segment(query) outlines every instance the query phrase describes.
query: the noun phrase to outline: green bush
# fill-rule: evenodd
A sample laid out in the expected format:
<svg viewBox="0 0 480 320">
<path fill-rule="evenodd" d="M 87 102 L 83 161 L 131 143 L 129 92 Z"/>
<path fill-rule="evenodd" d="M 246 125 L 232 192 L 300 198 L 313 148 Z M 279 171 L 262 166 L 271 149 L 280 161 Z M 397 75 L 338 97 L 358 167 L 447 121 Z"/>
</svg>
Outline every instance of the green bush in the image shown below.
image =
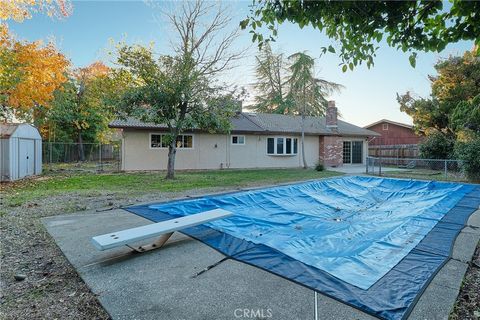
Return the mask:
<svg viewBox="0 0 480 320">
<path fill-rule="evenodd" d="M 320 162 L 316 164 L 315 169 L 317 171 L 324 171 L 325 169 L 323 163 L 320 163 Z"/>
<path fill-rule="evenodd" d="M 454 138 L 446 135 L 441 132 L 436 132 L 427 136 L 419 146 L 420 157 L 426 159 L 448 159 L 452 157 L 452 153 L 454 146 L 455 142 Z"/>
<path fill-rule="evenodd" d="M 455 155 L 457 159 L 462 160 L 461 168 L 464 174 L 470 179 L 476 181 L 480 181 L 480 138 L 478 135 L 477 137 L 465 142 L 463 141 L 458 141 L 455 145 Z"/>
</svg>

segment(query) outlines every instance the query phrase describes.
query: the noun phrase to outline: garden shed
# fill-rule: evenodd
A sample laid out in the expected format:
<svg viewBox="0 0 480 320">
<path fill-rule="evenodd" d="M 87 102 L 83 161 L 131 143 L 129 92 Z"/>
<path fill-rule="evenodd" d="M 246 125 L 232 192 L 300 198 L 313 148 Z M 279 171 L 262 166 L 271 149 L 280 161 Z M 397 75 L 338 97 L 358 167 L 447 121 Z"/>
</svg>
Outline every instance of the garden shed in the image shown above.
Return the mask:
<svg viewBox="0 0 480 320">
<path fill-rule="evenodd" d="M 4 123 L 0 125 L 0 181 L 11 181 L 34 175 L 40 174 L 42 170 L 42 141 L 41 136 L 37 128 L 29 124 L 21 123 Z"/>
</svg>

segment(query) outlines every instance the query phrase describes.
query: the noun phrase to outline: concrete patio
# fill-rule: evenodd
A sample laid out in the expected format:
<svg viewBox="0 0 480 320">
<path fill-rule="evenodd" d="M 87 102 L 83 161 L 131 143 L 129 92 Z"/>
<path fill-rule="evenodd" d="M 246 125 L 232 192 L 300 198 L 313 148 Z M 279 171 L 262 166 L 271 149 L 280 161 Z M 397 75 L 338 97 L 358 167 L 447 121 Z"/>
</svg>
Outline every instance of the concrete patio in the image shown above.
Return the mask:
<svg viewBox="0 0 480 320">
<path fill-rule="evenodd" d="M 147 224 L 152 222 L 119 209 L 99 213 L 91 212 L 52 217 L 43 219 L 45 226 L 65 255 L 113 319 L 230 319 L 253 318 L 290 319 L 314 319 L 314 294 L 311 290 L 252 266 L 231 260 L 226 260 L 202 274 L 198 273 L 223 259 L 223 255 L 198 241 L 177 233 L 163 249 L 135 255 L 126 247 L 99 252 L 89 243 L 92 236 Z M 435 277 L 415 307 L 409 319 L 447 319 L 457 295 L 463 278 L 480 236 L 480 209 L 470 217 L 468 224 L 456 239 L 452 258 Z M 318 312 L 320 319 L 373 319 L 373 317 L 330 298 L 318 294 Z"/>
</svg>

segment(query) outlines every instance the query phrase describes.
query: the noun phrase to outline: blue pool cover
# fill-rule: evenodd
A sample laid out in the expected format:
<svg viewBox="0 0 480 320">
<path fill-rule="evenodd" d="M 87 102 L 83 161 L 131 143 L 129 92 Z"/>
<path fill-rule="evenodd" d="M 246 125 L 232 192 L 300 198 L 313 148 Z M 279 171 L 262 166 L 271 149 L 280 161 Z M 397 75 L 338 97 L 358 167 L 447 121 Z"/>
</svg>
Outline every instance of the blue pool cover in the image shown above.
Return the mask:
<svg viewBox="0 0 480 320">
<path fill-rule="evenodd" d="M 156 222 L 218 208 L 232 211 L 235 216 L 184 230 L 184 233 L 205 243 L 232 258 L 261 268 L 311 288 L 381 318 L 390 319 L 400 319 L 408 315 L 417 297 L 435 273 L 449 258 L 452 244 L 468 218 L 480 206 L 480 187 L 466 184 L 389 179 L 366 177 L 345 177 L 325 180 L 247 191 L 131 207 L 126 209 Z"/>
</svg>

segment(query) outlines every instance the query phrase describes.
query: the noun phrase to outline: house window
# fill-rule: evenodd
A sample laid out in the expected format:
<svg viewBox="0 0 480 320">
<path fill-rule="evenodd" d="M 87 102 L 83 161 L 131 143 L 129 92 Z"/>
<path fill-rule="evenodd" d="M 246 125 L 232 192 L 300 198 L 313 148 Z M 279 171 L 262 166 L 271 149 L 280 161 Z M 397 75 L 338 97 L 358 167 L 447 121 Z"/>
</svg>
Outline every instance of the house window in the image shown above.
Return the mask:
<svg viewBox="0 0 480 320">
<path fill-rule="evenodd" d="M 273 138 L 268 138 L 267 141 L 267 154 L 275 154 L 275 139 Z"/>
<path fill-rule="evenodd" d="M 284 153 L 288 154 L 291 154 L 292 152 L 292 138 L 287 138 L 285 139 L 286 143 L 285 148 L 286 146 L 286 152 Z"/>
<path fill-rule="evenodd" d="M 231 138 L 231 143 L 234 145 L 244 145 L 245 143 L 245 136 L 241 135 L 233 135 Z"/>
<path fill-rule="evenodd" d="M 388 130 L 388 123 L 384 123 L 383 126 L 383 130 L 386 131 Z"/>
<path fill-rule="evenodd" d="M 151 134 L 150 139 L 151 144 L 151 148 L 158 148 L 162 147 L 162 135 L 158 134 Z"/>
<path fill-rule="evenodd" d="M 150 147 L 153 148 L 168 148 L 168 143 L 167 134 L 150 134 Z M 176 147 L 180 149 L 189 149 L 193 148 L 193 135 L 183 134 L 185 135 L 178 135 L 176 141 Z"/>
<path fill-rule="evenodd" d="M 277 138 L 277 154 L 283 154 L 284 152 L 284 138 Z"/>
<path fill-rule="evenodd" d="M 267 140 L 267 155 L 296 155 L 298 150 L 298 139 L 291 137 L 268 137 Z"/>
</svg>

